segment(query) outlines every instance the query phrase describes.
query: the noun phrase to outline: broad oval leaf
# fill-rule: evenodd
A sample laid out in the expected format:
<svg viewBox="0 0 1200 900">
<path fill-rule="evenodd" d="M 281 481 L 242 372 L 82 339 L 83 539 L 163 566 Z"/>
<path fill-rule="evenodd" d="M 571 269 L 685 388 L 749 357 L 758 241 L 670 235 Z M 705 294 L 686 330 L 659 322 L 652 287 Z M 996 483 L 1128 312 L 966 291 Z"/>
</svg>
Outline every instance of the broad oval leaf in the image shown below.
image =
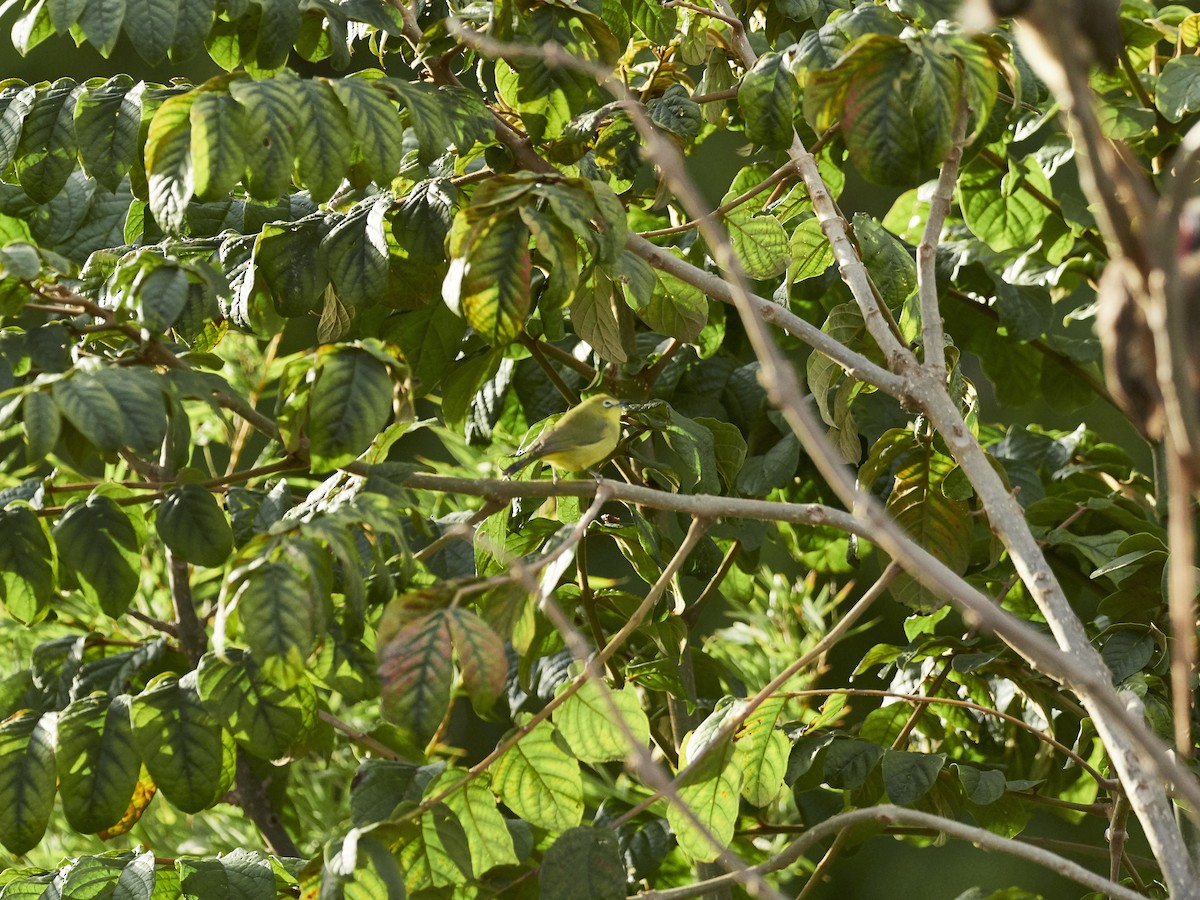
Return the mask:
<svg viewBox="0 0 1200 900">
<path fill-rule="evenodd" d="M 136 592 L 140 579 L 141 542 L 133 524 L 123 510 L 111 498 L 101 495 L 93 495 L 85 501 L 70 504 L 52 530 L 59 557 L 79 581 L 84 594 L 99 605 L 103 612 L 115 618 L 123 614 Z"/>
<path fill-rule="evenodd" d="M 153 781 L 171 803 L 184 812 L 195 813 L 208 808 L 218 801 L 233 783 L 235 756 L 233 740 L 201 702 L 195 673 L 191 672 L 179 679 L 172 675 L 162 676 L 149 684 L 141 694 L 133 698 L 131 716 L 137 748 Z"/>
<path fill-rule="evenodd" d="M 639 747 L 647 747 L 650 737 L 649 721 L 642 708 L 637 692 L 631 688 L 613 689 L 601 685 L 590 679 L 554 712 L 553 721 L 577 758 L 585 762 L 594 763 L 622 760 L 632 755 L 631 739 Z"/>
<path fill-rule="evenodd" d="M 71 826 L 81 832 L 94 833 L 107 829 L 119 822 L 129 805 L 134 793 L 142 763 L 135 746 L 130 716 L 130 698 L 126 694 L 111 699 L 100 694 L 73 701 L 59 716 L 57 731 L 57 749 L 63 810 Z"/>
<path fill-rule="evenodd" d="M 451 659 L 452 646 L 449 626 L 444 611 L 435 610 L 412 621 L 390 635 L 380 635 L 378 648 L 381 708 L 383 716 L 414 737 L 415 741 L 423 745 L 433 737 L 449 708 L 453 674 Z"/>
<path fill-rule="evenodd" d="M 49 607 L 54 595 L 54 575 L 50 543 L 38 517 L 28 506 L 15 505 L 0 511 L 0 533 L 5 537 L 0 542 L 0 599 L 8 612 L 19 621 L 29 624 L 41 618 Z"/>
<path fill-rule="evenodd" d="M 30 712 L 23 712 L 4 721 L 0 726 L 0 808 L 5 811 L 0 817 L 0 843 L 13 855 L 24 854 L 35 847 L 41 839 L 48 823 L 56 791 L 56 763 L 53 746 L 53 716 Z"/>
<path fill-rule="evenodd" d="M 393 385 L 387 366 L 367 350 L 357 347 L 339 346 L 322 353 L 318 361 L 318 375 L 310 396 L 308 431 L 312 464 L 314 471 L 326 471 L 348 463 L 363 453 L 391 418 Z"/>
<path fill-rule="evenodd" d="M 507 806 L 531 824 L 556 833 L 580 824 L 584 808 L 582 779 L 578 760 L 568 751 L 561 737 L 551 723 L 542 721 L 526 734 L 497 761 L 493 770 L 493 789 Z"/>
<path fill-rule="evenodd" d="M 203 705 L 233 736 L 240 746 L 253 755 L 270 760 L 285 758 L 309 736 L 317 722 L 317 701 L 313 685 L 304 674 L 285 685 L 272 676 L 247 652 L 229 649 L 224 659 L 209 651 L 201 660 L 197 673 L 196 685 Z"/>
<path fill-rule="evenodd" d="M 503 347 L 515 340 L 524 329 L 525 319 L 531 308 L 530 280 L 532 271 L 528 228 L 518 214 L 507 212 L 499 215 L 489 216 L 469 230 L 451 263 L 450 270 L 443 285 L 443 296 L 448 306 L 460 312 L 471 326 L 492 346 Z"/>
<path fill-rule="evenodd" d="M 210 491 L 198 484 L 186 484 L 169 491 L 156 510 L 156 523 L 159 536 L 173 553 L 195 565 L 214 567 L 223 564 L 232 550 L 233 535 L 229 520 Z"/>
<path fill-rule="evenodd" d="M 567 830 L 546 850 L 542 863 L 540 883 L 542 900 L 622 900 L 626 894 L 627 875 L 616 835 L 611 829 L 580 826 Z"/>
</svg>

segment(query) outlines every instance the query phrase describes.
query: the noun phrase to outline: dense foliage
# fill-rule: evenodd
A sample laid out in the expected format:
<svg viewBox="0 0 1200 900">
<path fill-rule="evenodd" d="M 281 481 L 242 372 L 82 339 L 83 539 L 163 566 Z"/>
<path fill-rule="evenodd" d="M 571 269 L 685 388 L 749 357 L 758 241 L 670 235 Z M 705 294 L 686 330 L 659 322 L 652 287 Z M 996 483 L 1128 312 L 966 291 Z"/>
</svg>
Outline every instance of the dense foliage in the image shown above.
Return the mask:
<svg viewBox="0 0 1200 900">
<path fill-rule="evenodd" d="M 1076 150 L 1051 97 L 1003 25 L 977 35 L 958 25 L 954 0 L 697 0 L 493 0 L 485 3 L 271 0 L 7 0 L 0 8 L 17 52 L 35 56 L 54 35 L 155 63 L 208 56 L 223 72 L 202 83 L 148 83 L 133 76 L 0 85 L 0 631 L 15 651 L 0 686 L 0 898 L 536 896 L 606 898 L 697 885 L 726 871 L 764 891 L 816 890 L 838 859 L 902 833 L 911 853 L 948 835 L 1012 850 L 1031 819 L 1100 822 L 1068 855 L 1136 892 L 1185 885 L 1160 790 L 1118 781 L 1172 738 L 1164 486 L 1152 476 L 1151 452 L 1108 400 L 1094 332 L 1095 283 L 1111 253 L 1078 186 Z M 1181 6 L 1123 0 L 1119 65 L 1092 72 L 1104 132 L 1156 177 L 1200 111 L 1200 16 Z M 598 389 L 627 401 L 624 440 L 601 479 L 558 477 L 536 464 L 511 481 L 499 471 L 551 418 Z M 1025 877 L 978 869 L 981 898 Z M 1098 891 L 1105 883 L 1056 856 L 1050 866 Z M 1126 721 L 1110 684 L 1141 701 Z M 1050 634 L 1063 653 L 1038 657 Z"/>
</svg>

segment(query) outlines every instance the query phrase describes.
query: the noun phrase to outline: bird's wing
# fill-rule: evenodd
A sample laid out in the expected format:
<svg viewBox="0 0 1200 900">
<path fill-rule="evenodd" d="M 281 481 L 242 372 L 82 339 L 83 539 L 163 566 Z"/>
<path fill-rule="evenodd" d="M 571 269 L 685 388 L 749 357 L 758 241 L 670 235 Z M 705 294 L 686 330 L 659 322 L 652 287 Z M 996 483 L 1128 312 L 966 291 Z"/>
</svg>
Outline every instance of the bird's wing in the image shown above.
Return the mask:
<svg viewBox="0 0 1200 900">
<path fill-rule="evenodd" d="M 589 416 L 580 421 L 571 421 L 569 434 L 565 434 L 561 428 L 562 419 L 535 441 L 534 447 L 541 456 L 580 446 L 585 446 L 602 441 L 610 424 L 601 416 Z"/>
</svg>

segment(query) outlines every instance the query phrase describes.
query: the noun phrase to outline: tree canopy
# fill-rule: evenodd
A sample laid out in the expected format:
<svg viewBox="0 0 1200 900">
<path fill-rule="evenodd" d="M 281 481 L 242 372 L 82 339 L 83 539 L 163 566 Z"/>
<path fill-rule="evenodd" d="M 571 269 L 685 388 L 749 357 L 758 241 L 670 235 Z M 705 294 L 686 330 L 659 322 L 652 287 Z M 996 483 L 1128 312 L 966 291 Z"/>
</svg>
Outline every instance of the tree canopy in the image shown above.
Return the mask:
<svg viewBox="0 0 1200 900">
<path fill-rule="evenodd" d="M 1200 139 L 1200 12 L 1145 0 L 1007 3 L 1019 22 L 984 20 L 948 0 L 5 0 L 0 16 L 22 58 L 87 45 L 132 74 L 0 84 L 0 635 L 12 648 L 0 676 L 0 898 L 548 897 L 819 896 L 825 882 L 859 884 L 842 862 L 900 837 L 917 858 L 948 841 L 1014 855 L 1030 867 L 977 865 L 961 896 L 1200 896 L 1187 817 L 1200 809 L 1194 766 L 1195 572 L 1191 505 L 1195 386 L 1185 377 L 1187 274 L 1174 257 Z M 565 410 L 600 392 L 624 402 L 622 442 L 598 475 L 502 470 Z M 1106 388 L 1096 306 L 1124 311 L 1105 332 L 1109 369 L 1138 364 L 1154 408 Z M 206 80 L 146 81 L 149 66 L 216 72 Z M 1070 823 L 1073 844 L 1028 836 Z M 930 892 L 930 872 L 892 892 Z"/>
</svg>

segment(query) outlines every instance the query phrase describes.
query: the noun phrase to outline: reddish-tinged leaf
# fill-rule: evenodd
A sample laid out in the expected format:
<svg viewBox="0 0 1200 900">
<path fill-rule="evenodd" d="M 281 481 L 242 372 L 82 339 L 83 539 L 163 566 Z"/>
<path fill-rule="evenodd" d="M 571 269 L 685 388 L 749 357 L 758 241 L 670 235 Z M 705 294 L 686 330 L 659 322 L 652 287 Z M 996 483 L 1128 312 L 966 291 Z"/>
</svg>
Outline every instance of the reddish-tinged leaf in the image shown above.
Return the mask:
<svg viewBox="0 0 1200 900">
<path fill-rule="evenodd" d="M 493 629 L 472 611 L 456 608 L 447 611 L 447 620 L 464 685 L 472 704 L 480 714 L 486 713 L 503 690 L 508 670 L 508 665 L 503 642 Z"/>
</svg>

